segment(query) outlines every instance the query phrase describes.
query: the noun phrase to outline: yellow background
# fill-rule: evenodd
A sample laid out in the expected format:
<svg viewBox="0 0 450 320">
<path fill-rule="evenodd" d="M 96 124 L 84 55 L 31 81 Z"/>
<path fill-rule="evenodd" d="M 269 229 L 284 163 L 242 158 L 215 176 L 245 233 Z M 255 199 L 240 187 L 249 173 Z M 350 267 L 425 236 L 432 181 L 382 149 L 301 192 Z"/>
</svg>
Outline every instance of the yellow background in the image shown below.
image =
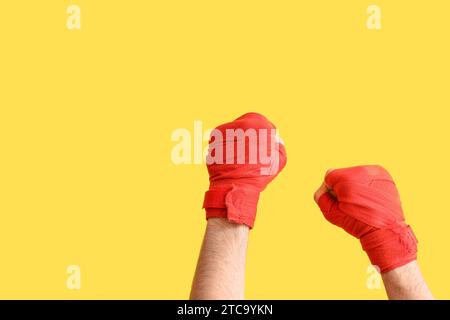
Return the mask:
<svg viewBox="0 0 450 320">
<path fill-rule="evenodd" d="M 208 185 L 205 165 L 173 165 L 170 156 L 172 147 L 171 132 L 179 127 L 193 130 L 193 120 L 201 120 L 207 129 L 252 110 L 263 113 L 277 125 L 288 150 L 288 166 L 261 196 L 255 229 L 251 232 L 247 271 L 246 298 L 385 298 L 384 290 L 368 290 L 366 286 L 368 261 L 357 240 L 325 221 L 311 197 L 327 168 L 364 164 L 382 164 L 394 175 L 400 190 L 407 218 L 419 239 L 419 261 L 429 285 L 437 298 L 450 298 L 449 283 L 450 212 L 448 206 L 449 154 L 449 44 L 449 1 L 375 1 L 382 9 L 382 29 L 378 31 L 366 29 L 368 1 L 185 1 L 25 1 L 9 0 L 0 5 L 0 298 L 187 298 L 205 225 L 201 204 Z M 71 291 L 66 288 L 67 265 L 81 266 L 81 291 Z M 81 30 L 67 30 L 67 6 L 73 3 L 81 7 Z"/>
</svg>

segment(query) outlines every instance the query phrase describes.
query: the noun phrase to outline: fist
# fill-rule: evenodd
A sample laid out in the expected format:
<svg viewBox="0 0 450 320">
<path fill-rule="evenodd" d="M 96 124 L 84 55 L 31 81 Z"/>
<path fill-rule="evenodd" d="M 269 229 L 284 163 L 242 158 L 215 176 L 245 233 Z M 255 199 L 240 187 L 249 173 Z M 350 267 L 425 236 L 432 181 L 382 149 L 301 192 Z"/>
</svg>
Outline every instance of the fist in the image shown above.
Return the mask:
<svg viewBox="0 0 450 320">
<path fill-rule="evenodd" d="M 378 266 L 381 272 L 387 272 L 416 259 L 417 253 L 417 241 L 410 226 L 406 224 L 397 188 L 390 174 L 382 166 L 360 166 L 327 171 L 323 185 L 315 193 L 314 198 L 325 218 L 331 223 L 340 227 L 353 236 L 359 239 L 372 264 Z"/>
<path fill-rule="evenodd" d="M 212 131 L 209 143 L 209 149 L 206 161 L 210 184 L 209 189 L 205 194 L 203 206 L 206 210 L 206 218 L 216 217 L 225 218 L 233 222 L 248 225 L 251 229 L 254 224 L 259 195 L 286 165 L 286 151 L 277 134 L 275 126 L 261 114 L 253 113 L 247 113 L 233 121 L 219 126 Z"/>
</svg>

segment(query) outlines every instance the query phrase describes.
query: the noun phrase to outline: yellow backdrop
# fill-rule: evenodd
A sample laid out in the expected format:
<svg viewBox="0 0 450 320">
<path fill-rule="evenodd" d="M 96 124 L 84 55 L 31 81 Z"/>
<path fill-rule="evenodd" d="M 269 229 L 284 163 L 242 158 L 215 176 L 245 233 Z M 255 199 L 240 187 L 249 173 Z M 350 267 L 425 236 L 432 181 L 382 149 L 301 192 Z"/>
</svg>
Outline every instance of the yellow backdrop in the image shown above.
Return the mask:
<svg viewBox="0 0 450 320">
<path fill-rule="evenodd" d="M 437 298 L 450 298 L 449 285 L 450 212 L 448 206 L 449 154 L 449 44 L 449 1 L 237 1 L 182 0 L 164 1 L 7 1 L 0 3 L 0 298 L 187 298 L 205 225 L 202 199 L 209 182 L 204 164 L 176 165 L 171 161 L 172 132 L 181 127 L 193 132 L 194 120 L 202 121 L 205 130 L 249 111 L 262 112 L 277 125 L 288 149 L 288 166 L 261 196 L 255 229 L 251 232 L 247 271 L 247 298 L 376 298 L 385 299 L 384 290 L 367 288 L 369 262 L 357 240 L 325 221 L 312 198 L 327 168 L 364 164 L 381 164 L 389 170 L 397 181 L 408 222 L 412 225 L 419 240 L 419 261 L 429 285 Z M 381 9 L 381 30 L 369 30 L 367 8 L 374 3 Z M 81 289 L 67 287 L 67 268 L 73 264 L 81 269 Z M 80 8 L 80 29 L 68 28 L 68 6 L 74 4 Z"/>
</svg>

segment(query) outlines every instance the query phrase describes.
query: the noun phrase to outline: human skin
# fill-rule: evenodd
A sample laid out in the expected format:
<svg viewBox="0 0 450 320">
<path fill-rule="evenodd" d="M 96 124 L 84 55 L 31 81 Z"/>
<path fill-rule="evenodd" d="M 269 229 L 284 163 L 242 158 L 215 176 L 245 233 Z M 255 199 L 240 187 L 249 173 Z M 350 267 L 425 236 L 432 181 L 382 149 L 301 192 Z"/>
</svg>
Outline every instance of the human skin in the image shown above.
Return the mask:
<svg viewBox="0 0 450 320">
<path fill-rule="evenodd" d="M 423 277 L 418 264 L 416 260 L 411 262 L 386 273 L 381 274 L 388 298 L 392 300 L 430 300 L 434 299 Z"/>
<path fill-rule="evenodd" d="M 190 295 L 190 299 L 197 300 L 227 300 L 231 299 L 236 300 L 244 299 L 245 275 L 246 256 L 249 231 L 249 226 L 234 223 L 222 218 L 211 218 L 207 220 L 207 225 L 198 261 Z"/>
<path fill-rule="evenodd" d="M 416 260 L 415 260 L 388 272 L 382 273 L 381 274 L 387 295 L 390 300 L 426 300 L 433 299 L 433 296 L 428 287 L 424 279 Z M 314 198 L 317 204 L 319 198 L 326 192 L 330 192 L 333 197 L 336 197 L 335 193 L 323 183 L 319 188 L 314 195 Z"/>
</svg>

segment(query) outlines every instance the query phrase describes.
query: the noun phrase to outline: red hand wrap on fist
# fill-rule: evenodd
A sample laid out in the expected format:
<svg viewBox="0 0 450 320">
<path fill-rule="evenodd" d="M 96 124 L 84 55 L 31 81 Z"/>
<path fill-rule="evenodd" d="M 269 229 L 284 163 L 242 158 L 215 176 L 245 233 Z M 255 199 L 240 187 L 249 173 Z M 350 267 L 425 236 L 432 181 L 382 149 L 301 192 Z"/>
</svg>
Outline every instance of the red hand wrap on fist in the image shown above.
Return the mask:
<svg viewBox="0 0 450 320">
<path fill-rule="evenodd" d="M 209 150 L 207 158 L 207 166 L 210 178 L 210 186 L 205 195 L 203 206 L 206 210 L 206 218 L 225 218 L 233 222 L 253 227 L 260 192 L 264 190 L 268 183 L 273 180 L 286 164 L 286 153 L 284 147 L 278 140 L 275 126 L 262 115 L 255 113 L 248 113 L 231 122 L 222 125 L 213 130 L 209 144 Z"/>
<path fill-rule="evenodd" d="M 417 253 L 417 241 L 410 227 L 405 222 L 397 189 L 391 176 L 385 169 L 379 166 L 360 166 L 334 170 L 327 174 L 325 180 L 326 187 L 334 193 L 324 192 L 317 200 L 319 207 L 328 221 L 342 228 L 349 233 L 359 239 L 372 264 L 378 266 L 381 272 L 387 272 L 416 259 Z"/>
</svg>

